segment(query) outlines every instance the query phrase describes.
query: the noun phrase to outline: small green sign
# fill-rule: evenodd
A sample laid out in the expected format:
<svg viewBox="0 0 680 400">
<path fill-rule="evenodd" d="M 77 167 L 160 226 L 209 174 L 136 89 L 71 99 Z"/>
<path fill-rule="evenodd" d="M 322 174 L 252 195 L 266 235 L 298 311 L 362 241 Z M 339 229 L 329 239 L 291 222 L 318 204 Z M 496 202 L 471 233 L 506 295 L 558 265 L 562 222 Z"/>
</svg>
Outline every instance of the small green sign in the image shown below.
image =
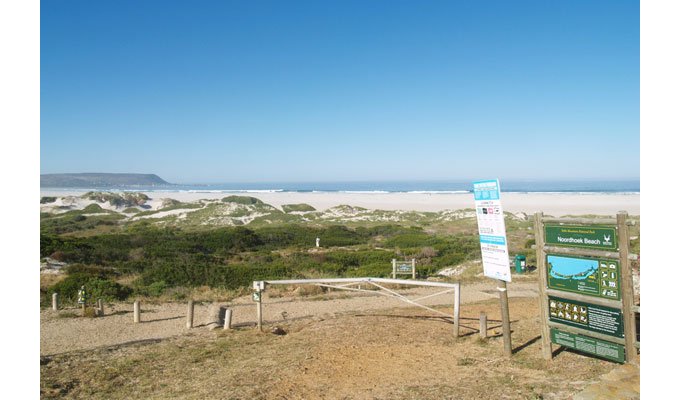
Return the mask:
<svg viewBox="0 0 680 400">
<path fill-rule="evenodd" d="M 550 296 L 548 297 L 549 313 L 549 319 L 552 321 L 591 331 L 621 338 L 623 337 L 623 316 L 621 310 L 577 301 Z"/>
<path fill-rule="evenodd" d="M 621 285 L 619 264 L 617 260 L 554 255 L 547 255 L 546 260 L 548 283 L 548 288 L 564 291 L 571 292 L 609 299 L 620 300 L 620 289 Z"/>
<path fill-rule="evenodd" d="M 561 331 L 554 329 L 550 330 L 551 341 L 556 344 L 594 355 L 617 362 L 622 363 L 625 361 L 625 350 L 624 346 L 614 343 L 593 338 Z"/>
<path fill-rule="evenodd" d="M 618 247 L 618 241 L 615 227 L 591 226 L 559 225 L 551 225 L 545 224 L 545 243 L 555 245 L 562 246 L 586 248 L 617 251 Z"/>
<path fill-rule="evenodd" d="M 260 292 L 255 292 L 252 294 L 252 298 L 254 302 L 260 302 L 261 300 L 261 296 Z"/>
<path fill-rule="evenodd" d="M 412 265 L 410 264 L 399 264 L 401 265 L 397 265 L 397 272 L 399 273 L 403 272 L 410 273 L 412 272 Z"/>
</svg>

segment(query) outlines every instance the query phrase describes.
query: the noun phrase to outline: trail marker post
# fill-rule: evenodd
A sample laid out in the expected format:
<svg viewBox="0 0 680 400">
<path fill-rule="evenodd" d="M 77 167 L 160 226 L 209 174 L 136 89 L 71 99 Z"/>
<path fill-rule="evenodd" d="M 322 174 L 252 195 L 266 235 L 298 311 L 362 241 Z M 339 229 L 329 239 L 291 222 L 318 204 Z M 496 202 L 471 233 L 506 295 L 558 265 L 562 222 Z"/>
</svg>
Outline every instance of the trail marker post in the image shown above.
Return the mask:
<svg viewBox="0 0 680 400">
<path fill-rule="evenodd" d="M 511 277 L 509 257 L 503 210 L 500 199 L 500 185 L 498 179 L 473 182 L 475 204 L 484 272 L 485 276 L 498 280 L 499 299 L 501 306 L 501 313 L 503 324 L 504 353 L 508 357 L 512 355 L 511 332 L 509 312 L 509 305 L 507 291 L 507 282 L 511 282 Z"/>
<path fill-rule="evenodd" d="M 87 295 L 86 293 L 85 286 L 83 285 L 78 292 L 78 303 L 81 304 L 83 315 L 85 314 L 86 304 L 86 299 Z"/>
</svg>

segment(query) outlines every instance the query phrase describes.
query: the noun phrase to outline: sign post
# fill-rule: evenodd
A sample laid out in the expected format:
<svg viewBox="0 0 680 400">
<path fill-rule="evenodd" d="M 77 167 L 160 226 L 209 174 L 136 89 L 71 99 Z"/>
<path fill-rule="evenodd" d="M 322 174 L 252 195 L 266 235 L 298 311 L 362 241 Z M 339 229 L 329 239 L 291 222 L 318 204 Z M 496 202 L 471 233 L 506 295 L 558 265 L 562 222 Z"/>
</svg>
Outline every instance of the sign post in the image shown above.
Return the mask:
<svg viewBox="0 0 680 400">
<path fill-rule="evenodd" d="M 262 310 L 262 293 L 265 288 L 265 281 L 254 281 L 253 287 L 255 291 L 252 295 L 253 302 L 256 302 L 257 308 L 257 326 L 259 331 L 262 332 L 262 321 L 263 317 Z"/>
<path fill-rule="evenodd" d="M 83 315 L 85 315 L 87 296 L 87 292 L 86 294 L 85 286 L 83 285 L 78 292 L 78 303 L 81 304 Z"/>
<path fill-rule="evenodd" d="M 507 282 L 511 282 L 511 277 L 509 257 L 503 211 L 500 199 L 500 185 L 498 179 L 473 182 L 474 196 L 483 266 L 485 276 L 498 280 L 498 286 L 501 309 L 505 355 L 509 357 L 512 353 L 511 334 L 507 288 Z"/>
</svg>

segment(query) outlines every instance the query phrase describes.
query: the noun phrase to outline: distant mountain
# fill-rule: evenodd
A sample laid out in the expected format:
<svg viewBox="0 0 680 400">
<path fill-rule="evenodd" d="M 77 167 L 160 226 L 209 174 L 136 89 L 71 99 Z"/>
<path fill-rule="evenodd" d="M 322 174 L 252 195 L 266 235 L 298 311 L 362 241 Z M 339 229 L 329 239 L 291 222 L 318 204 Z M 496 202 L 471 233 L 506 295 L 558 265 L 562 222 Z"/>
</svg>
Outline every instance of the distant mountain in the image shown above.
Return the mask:
<svg viewBox="0 0 680 400">
<path fill-rule="evenodd" d="M 154 174 L 102 173 L 70 173 L 66 174 L 41 174 L 40 187 L 51 187 L 55 188 L 60 187 L 86 188 L 128 186 L 166 186 L 171 184 Z"/>
</svg>

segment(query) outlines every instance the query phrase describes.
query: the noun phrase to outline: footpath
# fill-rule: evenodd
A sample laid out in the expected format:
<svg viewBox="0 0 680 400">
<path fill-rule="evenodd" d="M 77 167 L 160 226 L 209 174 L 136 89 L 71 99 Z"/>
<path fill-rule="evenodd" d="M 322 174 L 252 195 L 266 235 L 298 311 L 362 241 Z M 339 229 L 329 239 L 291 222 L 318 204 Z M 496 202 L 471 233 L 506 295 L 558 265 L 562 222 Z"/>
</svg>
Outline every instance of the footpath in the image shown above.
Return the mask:
<svg viewBox="0 0 680 400">
<path fill-rule="evenodd" d="M 626 364 L 620 366 L 606 374 L 601 376 L 599 381 L 592 384 L 572 398 L 575 400 L 633 400 L 640 399 L 640 369 L 638 365 Z"/>
</svg>

